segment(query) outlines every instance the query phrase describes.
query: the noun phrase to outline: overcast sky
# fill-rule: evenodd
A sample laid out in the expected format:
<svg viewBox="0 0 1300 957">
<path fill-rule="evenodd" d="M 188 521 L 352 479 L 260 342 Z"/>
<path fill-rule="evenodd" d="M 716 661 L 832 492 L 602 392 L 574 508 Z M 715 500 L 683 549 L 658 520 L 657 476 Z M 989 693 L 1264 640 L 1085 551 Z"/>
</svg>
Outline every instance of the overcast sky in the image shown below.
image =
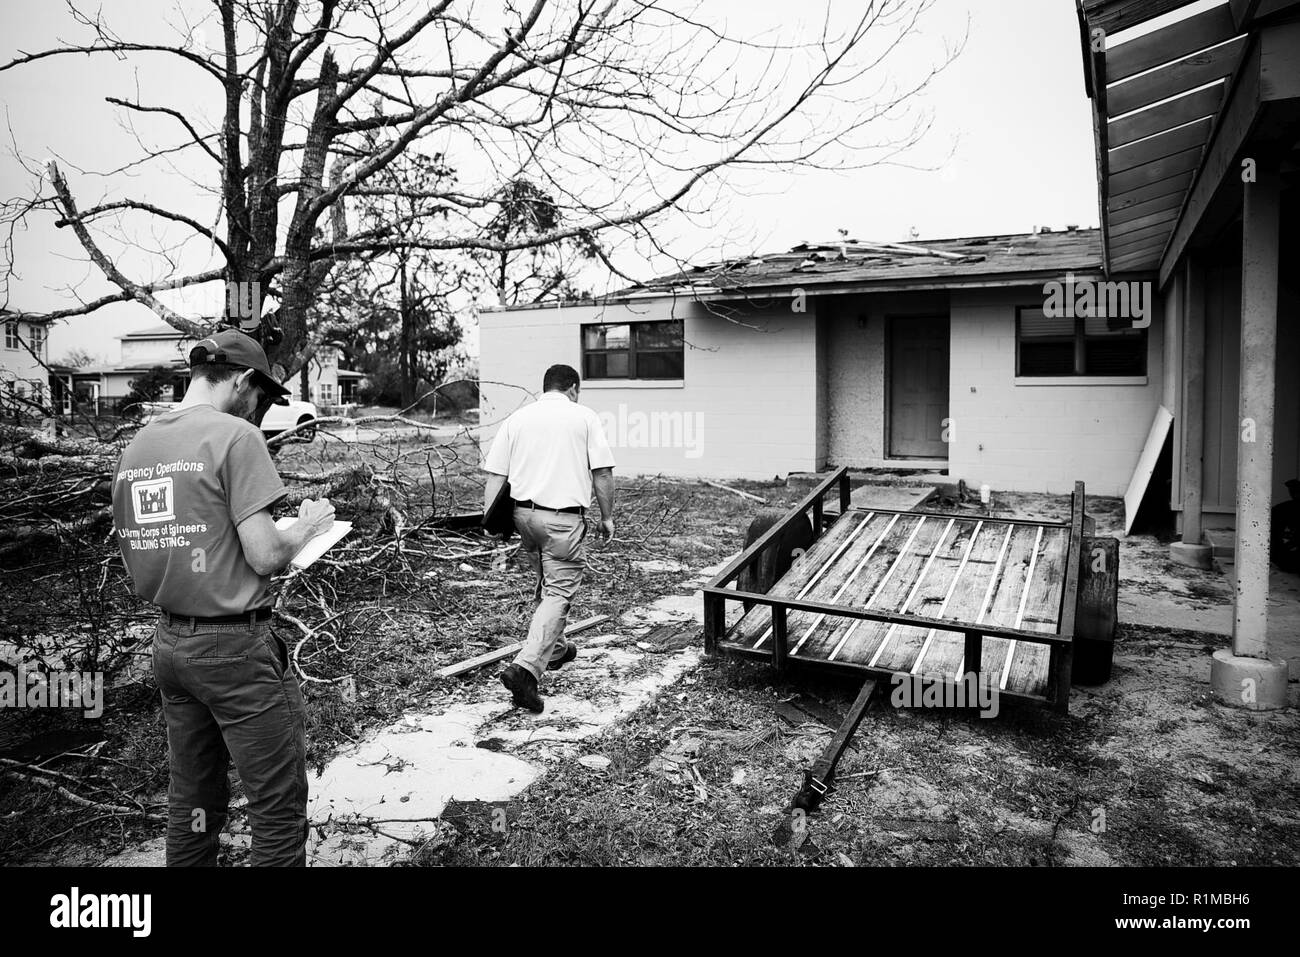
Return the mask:
<svg viewBox="0 0 1300 957">
<path fill-rule="evenodd" d="M 1074 0 L 937 0 L 925 29 L 936 38 L 957 41 L 970 29 L 964 52 L 924 95 L 935 125 L 909 162 L 939 170 L 878 167 L 848 173 L 810 170 L 752 180 L 711 212 L 709 223 L 671 222 L 663 229 L 676 255 L 696 261 L 787 248 L 803 240 L 832 240 L 841 227 L 858 239 L 901 240 L 914 228 L 923 239 L 1031 231 L 1035 226 L 1096 225 L 1098 216 L 1089 105 L 1084 90 Z M 98 58 L 58 58 L 0 74 L 0 95 L 8 126 L 0 168 L 0 192 L 7 197 L 27 192 L 30 182 L 10 154 L 15 143 L 25 156 L 40 159 L 58 152 L 75 180 L 83 209 L 105 195 L 93 178 L 77 178 L 73 162 L 101 170 L 130 159 L 138 149 L 104 95 L 135 99 L 140 78 L 133 64 Z M 74 302 L 64 287 L 89 277 L 80 290 L 86 298 L 114 291 L 93 267 L 88 267 L 68 230 L 55 231 L 44 218 L 16 237 L 22 278 L 10 290 L 10 307 L 26 310 L 53 309 Z M 60 3 L 0 0 L 0 60 L 79 36 Z M 143 305 L 121 304 L 57 326 L 50 335 L 52 358 L 81 345 L 110 363 L 119 359 L 117 335 L 159 322 Z M 155 100 L 178 106 L 199 101 L 205 79 L 153 59 L 146 82 L 167 87 Z M 709 15 L 728 18 L 733 33 L 757 18 L 756 9 L 779 20 L 792 8 L 788 0 L 706 0 Z M 202 195 L 179 177 L 142 174 L 131 185 L 131 194 L 160 203 Z M 101 4 L 122 33 L 145 8 L 172 9 L 166 0 Z"/>
</svg>

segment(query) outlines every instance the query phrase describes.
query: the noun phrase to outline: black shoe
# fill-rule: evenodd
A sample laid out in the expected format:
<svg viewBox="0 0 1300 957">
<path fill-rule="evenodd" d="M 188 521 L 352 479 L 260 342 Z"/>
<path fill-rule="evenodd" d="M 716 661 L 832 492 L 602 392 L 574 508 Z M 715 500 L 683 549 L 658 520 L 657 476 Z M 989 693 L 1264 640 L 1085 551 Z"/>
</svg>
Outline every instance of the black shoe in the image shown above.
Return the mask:
<svg viewBox="0 0 1300 957">
<path fill-rule="evenodd" d="M 544 702 L 537 689 L 537 679 L 526 669 L 516 664 L 511 664 L 500 675 L 501 682 L 512 693 L 513 704 L 535 713 L 542 713 L 544 709 Z"/>
<path fill-rule="evenodd" d="M 568 663 L 572 661 L 577 657 L 578 651 L 577 645 L 571 642 L 566 642 L 566 648 L 562 656 L 549 662 L 547 666 L 547 670 L 558 670 Z"/>
</svg>

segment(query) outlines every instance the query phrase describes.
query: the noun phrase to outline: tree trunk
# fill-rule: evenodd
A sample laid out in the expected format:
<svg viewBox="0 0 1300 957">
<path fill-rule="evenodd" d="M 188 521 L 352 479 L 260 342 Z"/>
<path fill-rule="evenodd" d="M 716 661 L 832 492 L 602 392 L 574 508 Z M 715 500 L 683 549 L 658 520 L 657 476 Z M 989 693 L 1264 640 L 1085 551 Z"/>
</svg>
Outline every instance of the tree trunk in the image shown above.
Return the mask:
<svg viewBox="0 0 1300 957">
<path fill-rule="evenodd" d="M 401 404 L 404 409 L 415 401 L 415 362 L 414 333 L 409 290 L 407 258 L 402 256 L 399 267 L 400 273 L 400 330 L 399 361 L 401 396 Z"/>
</svg>

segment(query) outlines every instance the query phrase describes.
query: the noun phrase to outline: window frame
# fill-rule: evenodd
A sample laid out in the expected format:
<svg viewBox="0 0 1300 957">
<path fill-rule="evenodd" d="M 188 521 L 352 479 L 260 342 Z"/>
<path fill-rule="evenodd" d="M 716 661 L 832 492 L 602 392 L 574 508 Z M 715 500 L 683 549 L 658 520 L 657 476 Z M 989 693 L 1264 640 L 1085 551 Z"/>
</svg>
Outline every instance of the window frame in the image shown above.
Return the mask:
<svg viewBox="0 0 1300 957">
<path fill-rule="evenodd" d="M 1014 340 L 1015 344 L 1015 367 L 1014 376 L 1017 381 L 1024 380 L 1031 383 L 1037 380 L 1078 380 L 1081 384 L 1092 380 L 1121 381 L 1133 381 L 1146 380 L 1149 375 L 1150 326 L 1137 328 L 1139 336 L 1134 337 L 1140 344 L 1141 372 L 1119 374 L 1086 370 L 1088 339 L 1103 340 L 1102 336 L 1089 336 L 1086 331 L 1086 319 L 1094 317 L 1082 316 L 1073 316 L 1074 330 L 1069 337 L 1073 344 L 1073 372 L 1026 372 L 1023 368 L 1022 348 L 1024 341 L 1022 334 L 1022 318 L 1025 311 L 1042 314 L 1042 305 L 1022 306 L 1015 308 Z M 1041 339 L 1053 341 L 1068 338 L 1065 336 L 1054 336 Z"/>
<path fill-rule="evenodd" d="M 47 331 L 45 327 L 40 325 L 30 325 L 28 331 L 29 339 L 28 343 L 33 354 L 40 360 L 44 360 L 46 347 L 48 340 Z"/>
<path fill-rule="evenodd" d="M 18 351 L 20 347 L 20 342 L 21 332 L 19 320 L 6 320 L 4 326 L 4 346 L 7 351 Z"/>
<path fill-rule="evenodd" d="M 618 383 L 627 382 L 646 382 L 650 383 L 679 382 L 684 379 L 685 365 L 684 319 L 660 319 L 616 322 L 581 323 L 579 329 L 580 363 L 584 382 Z M 682 341 L 682 346 L 670 348 L 637 348 L 637 329 L 655 325 L 669 325 L 677 325 Z M 621 326 L 627 326 L 629 331 L 627 349 L 589 349 L 586 345 L 586 333 L 588 329 Z M 648 376 L 639 374 L 637 358 L 641 355 L 673 355 L 681 357 L 681 367 L 676 375 Z M 588 376 L 588 356 L 607 356 L 612 354 L 625 354 L 628 358 L 628 374 L 624 376 Z"/>
</svg>

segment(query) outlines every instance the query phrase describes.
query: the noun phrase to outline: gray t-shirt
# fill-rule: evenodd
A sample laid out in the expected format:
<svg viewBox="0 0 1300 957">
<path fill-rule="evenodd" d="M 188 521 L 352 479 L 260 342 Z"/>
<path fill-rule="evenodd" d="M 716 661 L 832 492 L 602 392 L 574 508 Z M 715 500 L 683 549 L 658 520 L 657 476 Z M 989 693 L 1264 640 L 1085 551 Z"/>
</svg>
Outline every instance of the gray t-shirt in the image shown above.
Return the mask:
<svg viewBox="0 0 1300 957">
<path fill-rule="evenodd" d="M 236 528 L 243 520 L 280 500 L 286 492 L 258 427 L 206 404 L 168 411 L 143 428 L 123 452 L 113 483 L 114 530 L 137 595 L 173 614 L 213 617 L 241 614 L 270 604 L 270 577 L 257 574 L 246 560 Z"/>
</svg>

